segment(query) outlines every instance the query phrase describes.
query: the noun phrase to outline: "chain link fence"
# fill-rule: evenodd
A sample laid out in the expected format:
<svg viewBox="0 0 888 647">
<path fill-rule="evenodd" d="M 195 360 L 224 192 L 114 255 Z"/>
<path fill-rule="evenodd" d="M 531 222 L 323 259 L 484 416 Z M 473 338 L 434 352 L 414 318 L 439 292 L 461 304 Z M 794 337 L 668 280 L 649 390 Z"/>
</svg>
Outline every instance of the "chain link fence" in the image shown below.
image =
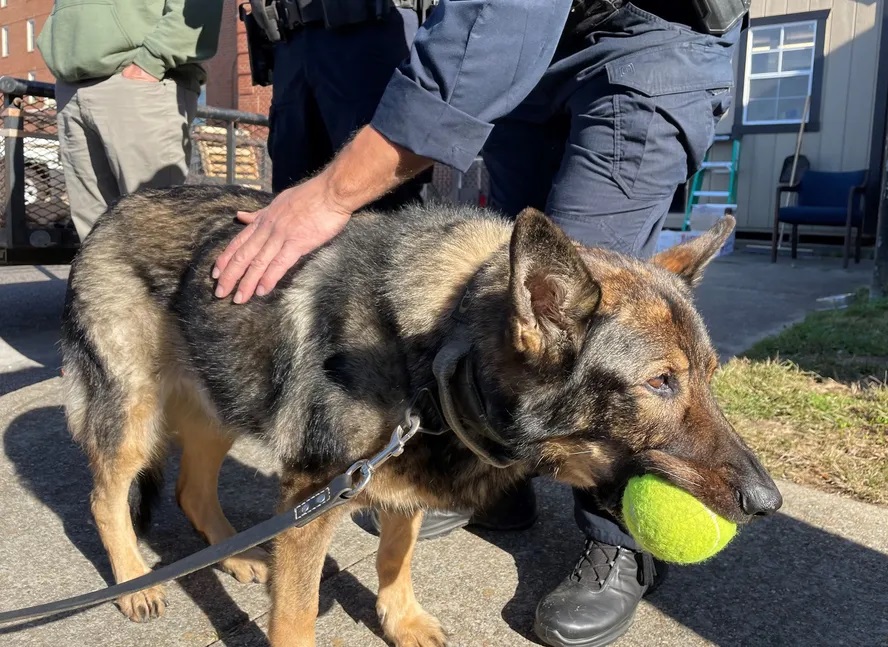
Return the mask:
<svg viewBox="0 0 888 647">
<path fill-rule="evenodd" d="M 71 218 L 59 148 L 54 85 L 0 76 L 0 94 L 2 100 L 0 148 L 0 261 L 13 262 L 19 257 L 30 262 L 44 258 L 69 258 L 80 244 Z M 266 146 L 268 132 L 266 116 L 200 105 L 193 126 L 189 184 L 238 184 L 271 191 L 271 165 Z"/>
<path fill-rule="evenodd" d="M 0 147 L 0 198 L 4 207 L 0 213 L 0 242 L 8 247 L 13 223 L 21 226 L 16 229 L 27 231 L 27 244 L 37 247 L 46 246 L 65 237 L 60 231 L 69 226 L 70 217 L 63 171 L 60 163 L 54 100 L 43 96 L 4 96 L 2 118 L 4 127 Z"/>
<path fill-rule="evenodd" d="M 0 262 L 14 262 L 16 255 L 29 262 L 43 262 L 55 252 L 66 252 L 68 258 L 76 251 L 79 241 L 72 222 L 60 155 L 53 85 L 0 76 L 3 130 L 0 142 Z M 205 106 L 200 106 L 193 126 L 189 184 L 238 184 L 271 192 L 271 161 L 267 152 L 268 123 L 267 116 Z M 432 180 L 425 188 L 426 200 L 485 206 L 489 192 L 489 178 L 479 157 L 466 174 L 438 165 L 434 168 Z"/>
</svg>

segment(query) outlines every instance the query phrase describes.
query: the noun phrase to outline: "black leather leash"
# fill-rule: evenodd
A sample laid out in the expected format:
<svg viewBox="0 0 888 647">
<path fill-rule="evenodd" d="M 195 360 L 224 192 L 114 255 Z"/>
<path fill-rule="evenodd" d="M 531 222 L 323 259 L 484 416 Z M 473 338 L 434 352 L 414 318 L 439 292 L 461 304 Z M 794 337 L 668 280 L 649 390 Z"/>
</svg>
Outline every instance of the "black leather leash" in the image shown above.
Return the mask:
<svg viewBox="0 0 888 647">
<path fill-rule="evenodd" d="M 371 458 L 358 460 L 345 472 L 335 477 L 326 487 L 310 496 L 292 509 L 269 519 L 220 543 L 206 548 L 183 559 L 134 579 L 93 592 L 54 602 L 0 613 L 0 625 L 16 621 L 28 621 L 65 612 L 93 606 L 175 579 L 212 565 L 271 539 L 285 530 L 304 526 L 330 510 L 349 501 L 364 489 L 377 469 L 387 460 L 402 453 L 405 443 L 420 430 L 419 418 L 412 414 L 412 406 L 407 412 L 405 423 L 396 427 L 387 446 Z"/>
</svg>

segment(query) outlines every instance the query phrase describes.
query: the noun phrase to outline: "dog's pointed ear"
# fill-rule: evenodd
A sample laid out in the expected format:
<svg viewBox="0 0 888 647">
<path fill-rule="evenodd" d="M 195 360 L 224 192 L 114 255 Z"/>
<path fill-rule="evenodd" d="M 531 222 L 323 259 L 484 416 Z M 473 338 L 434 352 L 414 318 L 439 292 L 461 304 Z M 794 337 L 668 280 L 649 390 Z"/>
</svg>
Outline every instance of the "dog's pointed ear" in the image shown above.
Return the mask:
<svg viewBox="0 0 888 647">
<path fill-rule="evenodd" d="M 726 215 L 711 228 L 700 236 L 690 241 L 672 247 L 654 256 L 650 262 L 666 269 L 678 275 L 686 281 L 690 286 L 694 287 L 702 280 L 703 270 L 717 254 L 732 232 L 737 221 L 732 215 Z"/>
<path fill-rule="evenodd" d="M 580 256 L 574 244 L 559 227 L 537 210 L 526 209 L 518 215 L 513 231 L 510 246 L 510 293 L 511 307 L 510 330 L 514 346 L 528 361 L 539 366 L 559 366 L 574 356 L 582 343 L 586 327 L 600 300 L 600 290 Z"/>
</svg>

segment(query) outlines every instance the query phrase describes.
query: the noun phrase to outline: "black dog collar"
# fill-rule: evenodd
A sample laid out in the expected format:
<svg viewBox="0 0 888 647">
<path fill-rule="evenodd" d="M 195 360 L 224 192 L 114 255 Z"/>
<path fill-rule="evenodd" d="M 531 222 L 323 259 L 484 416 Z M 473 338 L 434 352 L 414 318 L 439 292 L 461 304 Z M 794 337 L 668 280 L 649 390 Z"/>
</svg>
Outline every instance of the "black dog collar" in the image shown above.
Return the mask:
<svg viewBox="0 0 888 647">
<path fill-rule="evenodd" d="M 515 464 L 517 458 L 507 442 L 493 427 L 489 422 L 485 400 L 476 378 L 472 356 L 472 346 L 466 333 L 466 312 L 470 303 L 470 294 L 468 289 L 451 316 L 457 323 L 453 339 L 440 350 L 433 361 L 433 370 L 438 386 L 441 412 L 447 424 L 462 442 L 483 462 L 498 468 L 505 468 Z"/>
</svg>

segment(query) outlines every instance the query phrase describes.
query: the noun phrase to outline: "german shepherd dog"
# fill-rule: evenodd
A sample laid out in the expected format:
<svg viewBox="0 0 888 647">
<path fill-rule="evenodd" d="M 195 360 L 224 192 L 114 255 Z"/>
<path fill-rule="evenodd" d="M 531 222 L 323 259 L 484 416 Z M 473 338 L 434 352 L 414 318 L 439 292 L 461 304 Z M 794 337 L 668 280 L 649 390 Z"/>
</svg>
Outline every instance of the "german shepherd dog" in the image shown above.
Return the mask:
<svg viewBox="0 0 888 647">
<path fill-rule="evenodd" d="M 273 196 L 244 188 L 188 186 L 144 191 L 123 198 L 102 217 L 71 265 L 62 341 L 67 420 L 74 439 L 85 449 L 94 480 L 90 506 L 118 583 L 146 574 L 130 512 L 130 495 L 157 473 L 173 440 L 182 448 L 176 500 L 192 524 L 211 544 L 235 534 L 217 499 L 219 466 L 239 434 L 252 434 L 264 440 L 281 462 L 281 509 L 320 489 L 350 465 L 381 450 L 420 389 L 432 384 L 438 405 L 421 407 L 424 427 L 441 411 L 443 433 L 416 435 L 400 456 L 387 462 L 358 496 L 304 527 L 284 532 L 275 539 L 272 560 L 260 547 L 223 561 L 221 567 L 242 582 L 270 580 L 272 604 L 269 634 L 274 647 L 314 645 L 321 570 L 334 527 L 343 516 L 361 507 L 377 509 L 380 519 L 377 611 L 385 634 L 397 647 L 445 645 L 445 630 L 414 598 L 409 567 L 424 509 L 480 509 L 528 475 L 547 475 L 572 486 L 592 489 L 605 508 L 620 516 L 620 494 L 631 475 L 654 472 L 685 488 L 722 515 L 739 523 L 779 508 L 782 501 L 773 481 L 724 417 L 709 387 L 718 360 L 692 299 L 692 288 L 734 227 L 730 215 L 694 241 L 670 249 L 645 262 L 608 251 L 579 246 L 541 213 L 526 209 L 514 222 L 475 208 L 412 206 L 395 213 L 358 213 L 335 239 L 300 261 L 271 294 L 240 305 L 215 297 L 211 270 L 216 257 L 239 230 L 234 213 L 264 208 Z M 132 620 L 143 621 L 164 613 L 164 591 L 159 586 L 118 599 L 118 607 Z"/>
</svg>

